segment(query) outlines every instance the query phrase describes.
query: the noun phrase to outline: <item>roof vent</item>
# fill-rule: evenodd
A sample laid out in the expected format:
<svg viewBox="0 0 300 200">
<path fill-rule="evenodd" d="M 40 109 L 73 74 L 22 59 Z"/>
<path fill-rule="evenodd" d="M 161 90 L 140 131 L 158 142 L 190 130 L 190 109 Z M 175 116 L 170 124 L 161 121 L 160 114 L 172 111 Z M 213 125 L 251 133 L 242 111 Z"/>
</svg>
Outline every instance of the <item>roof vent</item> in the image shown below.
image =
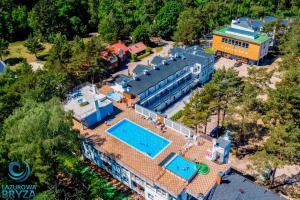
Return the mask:
<svg viewBox="0 0 300 200">
<path fill-rule="evenodd" d="M 154 70 L 158 70 L 159 69 L 155 64 L 153 67 Z"/>
<path fill-rule="evenodd" d="M 197 51 L 193 51 L 193 55 L 196 55 L 197 53 Z"/>
<path fill-rule="evenodd" d="M 162 60 L 162 64 L 165 65 L 167 65 L 168 64 L 166 60 Z"/>
<path fill-rule="evenodd" d="M 176 58 L 172 56 L 169 58 L 174 61 L 176 61 Z"/>
<path fill-rule="evenodd" d="M 144 75 L 149 75 L 149 71 L 146 69 L 144 69 L 143 72 Z"/>
<path fill-rule="evenodd" d="M 135 76 L 134 74 L 133 78 L 136 82 L 137 81 L 139 80 L 138 76 Z"/>
<path fill-rule="evenodd" d="M 244 190 L 241 188 L 239 188 L 239 192 L 244 193 Z"/>
<path fill-rule="evenodd" d="M 122 87 L 125 88 L 128 86 L 127 82 L 123 80 L 122 83 Z"/>
<path fill-rule="evenodd" d="M 180 57 L 178 53 L 175 53 L 175 58 L 179 58 Z"/>
<path fill-rule="evenodd" d="M 182 60 L 185 60 L 186 58 L 183 54 L 181 57 Z"/>
</svg>

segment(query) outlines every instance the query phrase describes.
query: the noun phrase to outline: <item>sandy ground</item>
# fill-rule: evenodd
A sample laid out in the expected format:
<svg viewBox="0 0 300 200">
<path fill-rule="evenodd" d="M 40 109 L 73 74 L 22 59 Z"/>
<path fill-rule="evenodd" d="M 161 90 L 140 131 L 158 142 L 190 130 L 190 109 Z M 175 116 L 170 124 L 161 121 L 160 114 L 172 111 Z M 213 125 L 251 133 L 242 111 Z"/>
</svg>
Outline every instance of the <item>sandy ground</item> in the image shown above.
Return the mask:
<svg viewBox="0 0 300 200">
<path fill-rule="evenodd" d="M 35 71 L 39 69 L 43 69 L 44 66 L 45 65 L 37 62 L 31 62 L 28 64 L 32 66 L 32 70 Z"/>
</svg>

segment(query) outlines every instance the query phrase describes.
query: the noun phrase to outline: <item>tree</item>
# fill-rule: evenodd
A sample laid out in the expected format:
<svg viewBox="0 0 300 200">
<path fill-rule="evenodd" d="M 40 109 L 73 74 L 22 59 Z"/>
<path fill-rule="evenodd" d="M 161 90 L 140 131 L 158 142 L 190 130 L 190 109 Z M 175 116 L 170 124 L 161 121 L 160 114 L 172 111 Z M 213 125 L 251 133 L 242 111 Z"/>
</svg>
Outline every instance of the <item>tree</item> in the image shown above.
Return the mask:
<svg viewBox="0 0 300 200">
<path fill-rule="evenodd" d="M 287 164 L 299 164 L 299 158 L 296 157 L 300 155 L 300 130 L 298 126 L 293 123 L 289 122 L 283 125 L 277 125 L 271 128 L 270 132 L 270 136 L 264 145 L 264 148 L 256 153 L 253 158 L 255 164 L 258 168 L 260 170 L 267 168 L 272 169 L 272 174 L 270 183 L 273 187 L 275 175 L 277 168 L 283 166 Z"/>
<path fill-rule="evenodd" d="M 121 33 L 124 26 L 122 19 L 121 21 L 122 17 L 113 11 L 112 11 L 102 19 L 100 20 L 99 27 L 98 29 L 101 36 L 105 41 L 116 41 L 122 37 L 122 35 Z"/>
<path fill-rule="evenodd" d="M 181 42 L 185 44 L 190 44 L 201 38 L 206 32 L 207 23 L 207 19 L 205 15 L 205 13 L 203 13 L 201 9 L 197 8 L 189 8 L 187 9 L 181 13 L 178 19 L 176 32 L 174 33 L 174 37 L 173 37 L 176 42 Z"/>
<path fill-rule="evenodd" d="M 24 45 L 30 53 L 34 54 L 37 59 L 37 53 L 42 50 L 44 49 L 44 48 L 40 41 L 37 37 L 34 37 L 30 36 L 27 40 Z"/>
<path fill-rule="evenodd" d="M 136 27 L 134 31 L 133 31 L 131 35 L 133 42 L 143 42 L 147 45 L 151 44 L 150 43 L 150 38 L 149 40 L 150 36 L 149 29 L 147 25 L 140 25 Z"/>
<path fill-rule="evenodd" d="M 3 60 L 3 56 L 8 54 L 9 53 L 8 49 L 9 43 L 5 40 L 2 38 L 0 38 L 0 56 L 1 60 Z"/>
<path fill-rule="evenodd" d="M 159 34 L 163 37 L 168 38 L 173 35 L 173 34 L 176 29 L 176 25 L 177 19 L 179 15 L 183 9 L 183 7 L 182 3 L 175 1 L 168 1 L 168 2 L 164 4 L 164 5 L 159 11 L 155 19 L 155 21 L 158 31 L 159 29 Z"/>
<path fill-rule="evenodd" d="M 200 124 L 204 124 L 204 134 L 206 134 L 207 122 L 208 124 L 208 119 L 212 112 L 211 105 L 211 96 L 207 93 L 206 89 L 202 91 L 198 91 L 194 93 L 188 104 L 185 105 L 183 113 L 183 122 L 187 125 L 195 128 L 196 132 L 197 134 L 198 132 L 198 125 Z"/>
<path fill-rule="evenodd" d="M 22 108 L 17 109 L 14 113 L 6 119 L 3 126 L 4 140 L 1 140 L 1 147 L 6 147 L 9 160 L 22 160 L 31 164 L 33 169 L 32 172 L 38 183 L 42 185 L 47 184 L 53 184 L 57 181 L 55 177 L 59 172 L 64 173 L 64 157 L 76 157 L 73 154 L 78 152 L 79 148 L 77 137 L 78 136 L 78 132 L 72 130 L 72 121 L 70 115 L 66 115 L 62 109 L 58 99 L 53 99 L 48 102 L 42 103 L 37 103 L 33 101 L 27 101 Z"/>
</svg>

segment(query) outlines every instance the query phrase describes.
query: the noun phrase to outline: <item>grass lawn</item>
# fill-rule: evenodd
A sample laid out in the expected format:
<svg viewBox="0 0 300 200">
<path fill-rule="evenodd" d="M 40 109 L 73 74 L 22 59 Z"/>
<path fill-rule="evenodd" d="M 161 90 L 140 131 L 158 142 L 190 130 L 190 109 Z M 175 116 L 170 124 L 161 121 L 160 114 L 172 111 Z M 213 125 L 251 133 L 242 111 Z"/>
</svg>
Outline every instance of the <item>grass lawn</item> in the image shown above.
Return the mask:
<svg viewBox="0 0 300 200">
<path fill-rule="evenodd" d="M 209 54 L 214 54 L 214 50 L 211 48 L 204 48 L 204 51 Z"/>
<path fill-rule="evenodd" d="M 163 47 L 157 47 L 153 49 L 154 51 L 154 52 L 158 53 L 162 51 L 163 49 Z"/>
<path fill-rule="evenodd" d="M 21 61 L 22 59 L 26 59 L 28 63 L 29 62 L 33 62 L 37 60 L 36 59 L 34 55 L 29 53 L 24 44 L 25 41 L 17 41 L 19 42 L 10 43 L 9 46 L 8 51 L 9 49 L 9 55 L 5 56 L 3 60 L 7 61 L 12 65 L 19 63 L 16 61 Z M 51 44 L 47 43 L 43 43 L 43 45 L 45 49 L 37 54 L 40 56 L 46 56 L 51 47 Z M 14 59 L 15 61 L 17 63 L 14 63 Z M 11 64 L 12 62 L 13 64 Z"/>
</svg>

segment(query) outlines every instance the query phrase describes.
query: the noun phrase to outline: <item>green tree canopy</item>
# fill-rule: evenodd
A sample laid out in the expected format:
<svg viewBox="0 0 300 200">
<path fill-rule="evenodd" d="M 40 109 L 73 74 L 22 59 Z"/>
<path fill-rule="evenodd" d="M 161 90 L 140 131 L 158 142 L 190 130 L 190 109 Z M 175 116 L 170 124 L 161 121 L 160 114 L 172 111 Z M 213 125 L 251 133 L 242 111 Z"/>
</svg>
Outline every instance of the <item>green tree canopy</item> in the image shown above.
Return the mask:
<svg viewBox="0 0 300 200">
<path fill-rule="evenodd" d="M 133 42 L 143 42 L 147 45 L 149 45 L 150 41 L 149 25 L 139 25 L 139 27 L 138 25 L 134 31 L 133 31 L 131 35 L 132 37 Z"/>
<path fill-rule="evenodd" d="M 176 31 L 174 34 L 174 37 L 173 37 L 176 42 L 181 42 L 185 44 L 190 44 L 198 40 L 206 33 L 207 21 L 206 15 L 201 9 L 197 8 L 189 8 L 187 9 L 181 13 L 178 19 Z"/>
<path fill-rule="evenodd" d="M 3 60 L 3 56 L 8 54 L 9 53 L 8 48 L 9 44 L 5 39 L 1 38 L 0 39 L 0 59 Z"/>
<path fill-rule="evenodd" d="M 55 175 L 60 171 L 64 171 L 64 158 L 68 156 L 75 156 L 72 154 L 78 151 L 78 132 L 72 130 L 72 125 L 71 116 L 66 116 L 66 113 L 62 109 L 60 103 L 57 99 L 53 99 L 48 102 L 42 103 L 38 103 L 31 101 L 26 102 L 22 108 L 16 110 L 13 115 L 12 115 L 6 119 L 3 126 L 4 140 L 1 140 L 1 145 L 7 152 L 7 161 L 12 160 L 22 160 L 31 164 L 33 169 L 32 173 L 35 178 L 36 176 L 38 184 L 48 184 L 54 181 L 55 183 Z"/>
<path fill-rule="evenodd" d="M 44 49 L 44 48 L 39 38 L 30 36 L 24 44 L 24 45 L 28 50 L 30 53 L 34 54 L 37 59 L 37 53 L 42 50 Z"/>
<path fill-rule="evenodd" d="M 173 35 L 173 33 L 176 29 L 177 18 L 184 8 L 182 3 L 177 1 L 170 1 L 166 3 L 165 4 L 159 11 L 155 19 L 156 25 L 160 35 L 167 38 Z"/>
</svg>

